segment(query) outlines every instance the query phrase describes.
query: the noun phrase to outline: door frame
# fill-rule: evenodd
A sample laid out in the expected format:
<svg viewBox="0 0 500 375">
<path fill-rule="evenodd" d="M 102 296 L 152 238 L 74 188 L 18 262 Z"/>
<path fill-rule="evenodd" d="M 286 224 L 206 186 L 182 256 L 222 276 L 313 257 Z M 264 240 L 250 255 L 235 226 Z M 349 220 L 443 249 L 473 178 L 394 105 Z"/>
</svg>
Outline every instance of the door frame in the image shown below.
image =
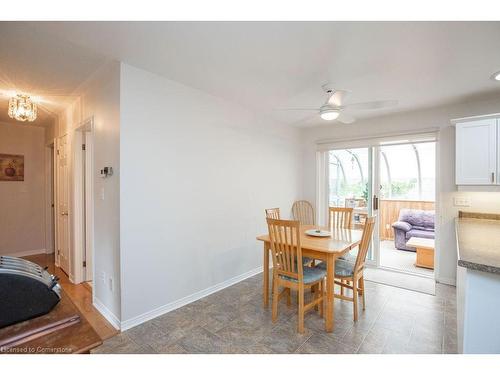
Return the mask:
<svg viewBox="0 0 500 375">
<path fill-rule="evenodd" d="M 54 169 L 54 209 L 55 215 L 54 228 L 55 262 L 55 266 L 61 268 L 60 255 L 60 241 L 61 229 L 59 226 L 59 217 L 61 209 L 60 206 L 60 191 L 61 189 L 59 181 L 60 177 L 59 172 L 60 167 L 59 164 L 59 156 L 61 138 L 66 137 L 66 155 L 68 186 L 67 185 L 68 193 L 68 205 L 67 209 L 68 217 L 68 265 L 69 269 L 67 271 L 69 280 L 73 282 L 72 266 L 71 239 L 71 223 L 70 219 L 72 214 L 72 208 L 70 202 L 71 192 L 71 188 L 69 184 L 69 174 L 71 169 L 69 157 L 69 133 L 64 133 L 54 139 Z"/>
<path fill-rule="evenodd" d="M 372 148 L 373 152 L 372 165 L 372 196 L 380 197 L 380 162 L 379 158 L 380 154 L 379 150 L 381 145 L 388 144 L 403 144 L 431 141 L 436 142 L 435 161 L 435 240 L 434 263 L 434 281 L 440 280 L 440 234 L 441 218 L 440 211 L 441 207 L 440 200 L 440 184 L 438 176 L 440 176 L 440 144 L 439 129 L 435 128 L 431 128 L 420 131 L 392 133 L 376 136 L 346 139 L 317 141 L 316 162 L 316 183 L 317 221 L 319 225 L 326 225 L 326 214 L 329 204 L 329 197 L 328 151 L 338 149 Z M 376 219 L 375 223 L 373 244 L 372 248 L 374 252 L 375 258 L 366 262 L 368 266 L 380 268 L 380 262 L 379 219 Z"/>
<path fill-rule="evenodd" d="M 55 206 L 56 202 L 55 197 L 56 190 L 55 183 L 56 167 L 55 138 L 45 144 L 45 253 L 50 254 L 55 253 L 56 245 L 56 239 Z"/>
<path fill-rule="evenodd" d="M 79 124 L 74 131 L 73 138 L 73 209 L 73 231 L 74 279 L 75 284 L 95 279 L 94 278 L 94 214 L 93 209 L 94 205 L 93 182 L 94 159 L 93 155 L 94 145 L 94 120 L 91 116 Z M 84 158 L 81 146 L 84 139 L 85 141 L 85 159 Z M 83 161 L 85 161 L 85 171 L 83 168 Z M 84 267 L 84 259 L 87 263 Z"/>
</svg>

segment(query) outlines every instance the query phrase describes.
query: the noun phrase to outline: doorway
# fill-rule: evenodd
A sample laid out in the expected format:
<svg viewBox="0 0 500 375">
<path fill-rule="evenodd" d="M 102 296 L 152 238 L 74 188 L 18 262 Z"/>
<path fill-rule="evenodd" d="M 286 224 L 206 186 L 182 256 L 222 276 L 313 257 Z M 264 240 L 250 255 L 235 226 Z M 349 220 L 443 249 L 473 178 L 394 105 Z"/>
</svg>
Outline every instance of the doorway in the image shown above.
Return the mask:
<svg viewBox="0 0 500 375">
<path fill-rule="evenodd" d="M 433 278 L 434 274 L 435 203 L 436 171 L 436 142 L 426 142 L 385 145 L 378 147 L 379 167 L 379 246 L 378 266 L 411 274 Z M 416 248 L 414 243 L 428 246 L 424 249 Z"/>
<path fill-rule="evenodd" d="M 70 234 L 69 211 L 69 178 L 68 155 L 68 136 L 64 135 L 56 139 L 56 176 L 55 193 L 56 197 L 55 202 L 56 246 L 55 263 L 59 267 L 71 278 L 70 259 Z"/>
<path fill-rule="evenodd" d="M 47 254 L 51 254 L 55 252 L 56 246 L 55 241 L 56 233 L 55 220 L 56 216 L 55 209 L 55 167 L 56 159 L 54 142 L 46 144 L 45 151 L 45 173 L 46 179 L 45 184 L 46 188 L 45 205 L 45 249 Z"/>
<path fill-rule="evenodd" d="M 92 282 L 94 278 L 94 272 L 93 261 L 94 257 L 93 250 L 93 144 L 93 119 L 88 119 L 81 124 L 74 132 L 74 151 L 73 156 L 74 164 L 74 243 L 75 271 L 75 283 L 85 282 L 88 286 L 92 287 Z"/>
<path fill-rule="evenodd" d="M 371 271 L 378 270 L 373 275 L 374 281 L 421 291 L 432 294 L 434 290 L 434 262 L 436 258 L 434 242 L 435 228 L 437 141 L 435 134 L 430 133 L 341 142 L 324 146 L 318 153 L 318 190 L 319 222 L 323 222 L 322 216 L 332 206 L 353 208 L 353 229 L 362 229 L 364 220 L 368 216 L 375 216 L 376 222 L 373 238 L 366 262 Z M 422 254 L 411 241 L 416 243 L 425 242 L 425 263 L 420 262 Z"/>
</svg>

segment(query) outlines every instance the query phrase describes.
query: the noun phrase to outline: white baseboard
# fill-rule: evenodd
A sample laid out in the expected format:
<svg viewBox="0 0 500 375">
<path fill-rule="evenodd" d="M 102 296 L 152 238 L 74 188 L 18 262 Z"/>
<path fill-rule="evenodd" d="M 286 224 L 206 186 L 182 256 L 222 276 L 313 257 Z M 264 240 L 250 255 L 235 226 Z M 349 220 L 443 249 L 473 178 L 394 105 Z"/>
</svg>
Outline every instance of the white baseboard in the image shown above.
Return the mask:
<svg viewBox="0 0 500 375">
<path fill-rule="evenodd" d="M 4 254 L 0 254 L 1 255 L 11 256 L 16 257 L 22 257 L 35 255 L 42 254 L 47 254 L 46 249 L 36 249 L 34 250 L 30 250 L 12 253 Z"/>
<path fill-rule="evenodd" d="M 94 298 L 93 303 L 94 307 L 101 313 L 115 329 L 120 330 L 120 320 L 104 305 L 101 301 L 96 298 Z"/>
<path fill-rule="evenodd" d="M 438 277 L 440 278 L 436 278 L 436 281 L 439 283 L 454 286 L 456 286 L 456 280 L 452 278 L 444 278 Z"/>
<path fill-rule="evenodd" d="M 235 277 L 198 292 L 192 294 L 178 300 L 159 307 L 135 317 L 122 322 L 121 325 L 121 330 L 124 331 L 169 312 L 212 294 L 262 272 L 263 268 L 261 266 L 257 268 Z"/>
</svg>

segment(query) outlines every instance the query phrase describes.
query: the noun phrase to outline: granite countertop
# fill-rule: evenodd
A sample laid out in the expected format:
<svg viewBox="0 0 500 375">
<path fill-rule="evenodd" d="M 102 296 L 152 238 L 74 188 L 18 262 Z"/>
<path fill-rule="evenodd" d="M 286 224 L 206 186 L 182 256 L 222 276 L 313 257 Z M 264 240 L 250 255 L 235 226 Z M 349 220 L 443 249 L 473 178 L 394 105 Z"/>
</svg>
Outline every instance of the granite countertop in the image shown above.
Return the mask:
<svg viewBox="0 0 500 375">
<path fill-rule="evenodd" d="M 500 274 L 500 215 L 490 214 L 480 214 L 476 213 L 460 212 L 459 216 L 456 220 L 458 263 L 459 266 L 475 270 L 491 273 Z"/>
</svg>

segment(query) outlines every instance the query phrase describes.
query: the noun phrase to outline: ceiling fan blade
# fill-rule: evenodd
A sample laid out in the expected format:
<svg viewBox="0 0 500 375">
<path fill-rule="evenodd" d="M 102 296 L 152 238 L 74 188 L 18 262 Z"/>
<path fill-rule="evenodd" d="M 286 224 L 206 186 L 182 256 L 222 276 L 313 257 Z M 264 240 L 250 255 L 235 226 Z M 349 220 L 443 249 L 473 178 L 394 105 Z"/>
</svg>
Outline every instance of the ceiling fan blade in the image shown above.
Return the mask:
<svg viewBox="0 0 500 375">
<path fill-rule="evenodd" d="M 308 107 L 304 107 L 302 108 L 278 108 L 273 110 L 276 111 L 318 111 L 319 113 L 319 109 L 318 108 Z"/>
<path fill-rule="evenodd" d="M 346 124 L 350 124 L 356 121 L 356 119 L 352 116 L 348 114 L 341 112 L 339 116 L 336 120 L 337 121 Z"/>
<path fill-rule="evenodd" d="M 309 115 L 295 122 L 294 123 L 295 126 L 302 127 L 308 127 L 316 125 L 321 121 L 319 116 L 317 115 L 319 114 L 312 114 L 314 115 Z"/>
<path fill-rule="evenodd" d="M 336 107 L 340 107 L 344 103 L 345 99 L 349 96 L 350 92 L 346 90 L 335 90 L 331 95 L 329 99 L 328 100 L 328 104 L 329 104 Z"/>
<path fill-rule="evenodd" d="M 349 104 L 342 107 L 348 109 L 361 110 L 369 110 L 385 108 L 397 106 L 398 102 L 397 100 L 384 100 L 382 101 L 377 101 Z"/>
</svg>

